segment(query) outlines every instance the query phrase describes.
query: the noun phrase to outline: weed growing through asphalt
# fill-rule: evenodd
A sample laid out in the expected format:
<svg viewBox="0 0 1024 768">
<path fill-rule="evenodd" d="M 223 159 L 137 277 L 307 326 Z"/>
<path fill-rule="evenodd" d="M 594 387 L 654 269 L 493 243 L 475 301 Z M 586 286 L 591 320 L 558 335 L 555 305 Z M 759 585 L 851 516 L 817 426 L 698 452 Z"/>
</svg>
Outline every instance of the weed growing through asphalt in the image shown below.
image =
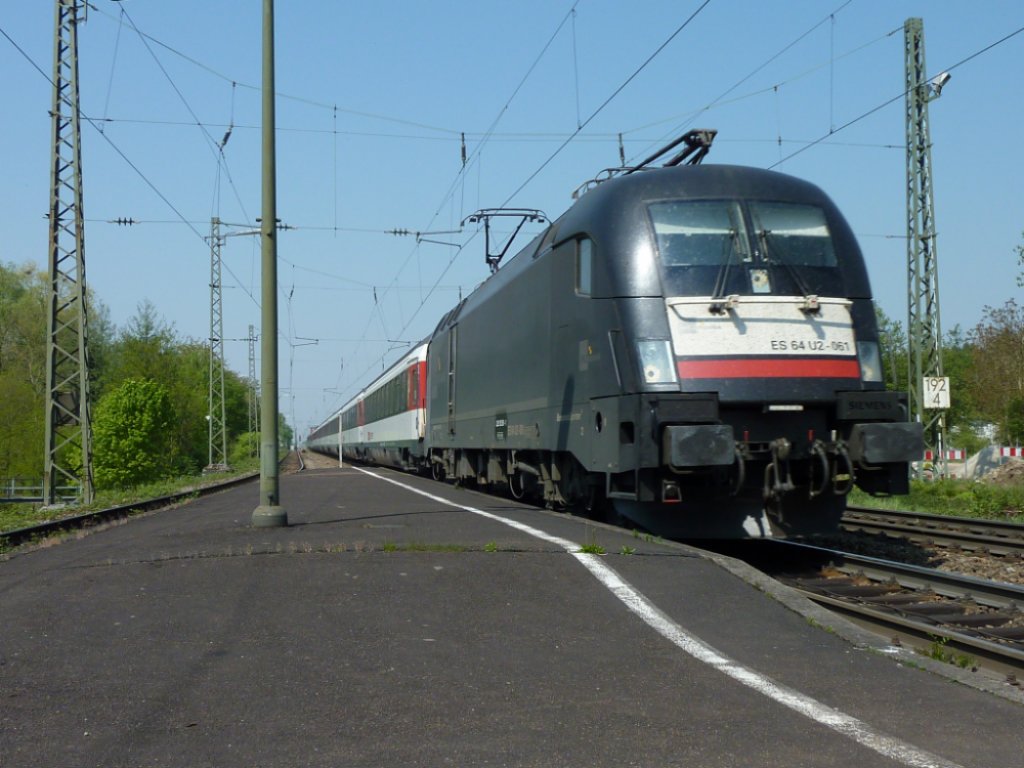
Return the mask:
<svg viewBox="0 0 1024 768">
<path fill-rule="evenodd" d="M 382 545 L 382 551 L 391 553 L 394 552 L 453 552 L 455 553 L 468 551 L 468 547 L 462 544 L 448 543 L 439 543 L 435 544 L 419 542 L 412 542 L 403 544 L 387 541 Z"/>
<path fill-rule="evenodd" d="M 620 550 L 620 554 L 625 555 L 632 555 L 636 552 L 635 548 L 629 546 L 623 545 Z"/>
<path fill-rule="evenodd" d="M 588 526 L 587 529 L 587 542 L 580 546 L 579 552 L 583 553 L 601 555 L 606 554 L 606 549 L 602 546 L 596 543 L 596 532 Z"/>
<path fill-rule="evenodd" d="M 497 543 L 494 541 L 488 541 L 484 546 L 484 552 L 495 552 L 498 550 Z"/>
</svg>

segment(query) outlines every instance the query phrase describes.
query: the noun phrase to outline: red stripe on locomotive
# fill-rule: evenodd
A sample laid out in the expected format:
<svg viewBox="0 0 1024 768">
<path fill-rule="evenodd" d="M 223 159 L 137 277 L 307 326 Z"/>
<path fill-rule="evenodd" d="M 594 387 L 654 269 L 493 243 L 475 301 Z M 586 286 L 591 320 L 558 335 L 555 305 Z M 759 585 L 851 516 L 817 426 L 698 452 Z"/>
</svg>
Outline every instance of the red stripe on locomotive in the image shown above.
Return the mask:
<svg viewBox="0 0 1024 768">
<path fill-rule="evenodd" d="M 677 371 L 681 379 L 775 378 L 860 378 L 860 367 L 857 358 L 790 358 L 722 359 L 694 359 L 677 361 Z"/>
</svg>

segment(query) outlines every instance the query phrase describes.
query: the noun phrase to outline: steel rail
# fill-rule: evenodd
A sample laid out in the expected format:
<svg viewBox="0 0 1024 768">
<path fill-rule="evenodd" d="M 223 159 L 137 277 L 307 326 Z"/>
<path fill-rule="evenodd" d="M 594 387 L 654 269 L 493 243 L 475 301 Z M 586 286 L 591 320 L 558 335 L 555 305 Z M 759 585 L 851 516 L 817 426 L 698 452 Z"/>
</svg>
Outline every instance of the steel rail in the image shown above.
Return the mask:
<svg viewBox="0 0 1024 768">
<path fill-rule="evenodd" d="M 985 614 L 957 614 L 965 601 L 1013 615 L 1024 606 L 1024 587 L 986 580 L 793 542 L 785 542 L 784 546 L 793 547 L 807 554 L 829 559 L 836 570 L 848 576 L 863 577 L 879 585 L 894 585 L 922 596 L 937 595 L 947 598 L 952 602 L 934 602 L 932 611 L 921 611 L 921 601 L 874 593 L 868 589 L 841 585 L 829 588 L 826 579 L 778 578 L 810 600 L 846 615 L 859 623 L 875 628 L 880 627 L 889 633 L 925 648 L 936 643 L 946 648 L 974 656 L 988 669 L 1019 676 L 1024 670 L 1024 641 L 1000 635 L 998 629 L 987 629 L 983 626 L 967 627 L 977 617 L 984 621 Z M 992 615 L 993 623 L 998 623 L 998 615 Z"/>
<path fill-rule="evenodd" d="M 849 507 L 841 522 L 845 530 L 858 530 L 870 533 L 892 533 L 904 538 L 927 543 L 953 545 L 964 549 L 985 550 L 993 554 L 1007 555 L 1024 553 L 1024 525 L 1002 521 L 968 518 L 895 510 L 885 510 L 857 507 Z"/>
<path fill-rule="evenodd" d="M 826 556 L 839 558 L 842 562 L 835 567 L 842 572 L 862 574 L 873 581 L 894 581 L 902 587 L 919 591 L 929 589 L 940 595 L 954 599 L 970 598 L 981 604 L 995 608 L 1024 607 L 1024 586 L 975 578 L 970 576 L 835 550 L 794 542 L 786 542 L 786 546 L 791 546 Z"/>
<path fill-rule="evenodd" d="M 884 629 L 887 636 L 923 650 L 936 643 L 949 650 L 975 657 L 985 668 L 1002 674 L 1020 677 L 1024 669 L 1024 650 L 964 634 L 950 631 L 948 627 L 906 617 L 897 613 L 877 609 L 865 604 L 820 594 L 791 585 L 791 587 L 808 599 L 846 617 L 852 621 L 875 632 Z"/>
</svg>

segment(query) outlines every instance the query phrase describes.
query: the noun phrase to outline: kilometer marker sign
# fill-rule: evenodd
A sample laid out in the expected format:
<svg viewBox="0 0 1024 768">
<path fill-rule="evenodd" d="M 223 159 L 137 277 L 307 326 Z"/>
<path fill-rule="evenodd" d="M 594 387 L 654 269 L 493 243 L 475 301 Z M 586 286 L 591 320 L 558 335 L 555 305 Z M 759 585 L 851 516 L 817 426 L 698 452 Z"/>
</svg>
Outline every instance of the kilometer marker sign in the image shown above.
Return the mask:
<svg viewBox="0 0 1024 768">
<path fill-rule="evenodd" d="M 923 406 L 927 409 L 950 409 L 950 390 L 948 377 L 924 377 L 922 386 L 923 400 Z"/>
</svg>

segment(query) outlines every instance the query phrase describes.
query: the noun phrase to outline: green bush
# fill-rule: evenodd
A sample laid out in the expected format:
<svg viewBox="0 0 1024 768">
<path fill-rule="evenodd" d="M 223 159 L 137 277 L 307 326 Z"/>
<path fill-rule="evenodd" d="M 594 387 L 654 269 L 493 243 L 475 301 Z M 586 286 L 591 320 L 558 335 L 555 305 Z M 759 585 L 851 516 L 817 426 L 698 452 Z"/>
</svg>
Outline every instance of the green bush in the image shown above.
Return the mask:
<svg viewBox="0 0 1024 768">
<path fill-rule="evenodd" d="M 162 386 L 150 380 L 129 379 L 103 397 L 97 406 L 92 425 L 94 482 L 97 488 L 129 488 L 168 477 L 173 473 L 175 455 L 171 438 L 174 416 L 167 390 Z"/>
<path fill-rule="evenodd" d="M 228 463 L 232 469 L 254 469 L 259 467 L 258 455 L 260 446 L 260 432 L 247 432 L 240 435 L 235 439 L 229 451 Z"/>
</svg>

